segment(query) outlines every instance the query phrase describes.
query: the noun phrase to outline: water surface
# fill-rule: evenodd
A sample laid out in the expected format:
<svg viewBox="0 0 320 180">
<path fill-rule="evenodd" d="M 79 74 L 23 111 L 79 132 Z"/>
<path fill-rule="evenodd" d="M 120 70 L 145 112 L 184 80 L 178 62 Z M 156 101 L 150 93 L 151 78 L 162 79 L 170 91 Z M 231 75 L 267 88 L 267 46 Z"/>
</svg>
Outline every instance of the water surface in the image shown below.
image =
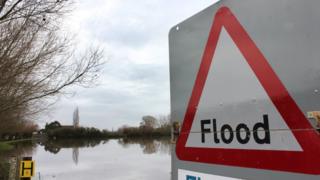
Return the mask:
<svg viewBox="0 0 320 180">
<path fill-rule="evenodd" d="M 171 160 L 170 156 L 171 148 L 170 142 L 168 139 L 156 140 L 152 139 L 122 140 L 96 141 L 73 140 L 65 141 L 54 141 L 39 145 L 35 149 L 32 156 L 36 163 L 36 169 L 37 175 L 36 180 L 40 176 L 42 180 L 50 180 L 54 179 L 61 180 L 102 180 L 106 179 L 111 180 L 170 180 Z"/>
</svg>

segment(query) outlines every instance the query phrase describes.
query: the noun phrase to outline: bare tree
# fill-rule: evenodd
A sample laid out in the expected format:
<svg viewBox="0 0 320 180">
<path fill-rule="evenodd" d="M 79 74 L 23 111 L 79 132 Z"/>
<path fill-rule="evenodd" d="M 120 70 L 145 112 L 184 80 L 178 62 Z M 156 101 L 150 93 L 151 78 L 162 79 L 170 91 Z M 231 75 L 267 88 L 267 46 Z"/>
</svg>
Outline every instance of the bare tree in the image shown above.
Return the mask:
<svg viewBox="0 0 320 180">
<path fill-rule="evenodd" d="M 140 127 L 150 128 L 153 129 L 157 127 L 158 123 L 157 119 L 155 117 L 148 115 L 147 116 L 143 116 L 142 118 L 142 122 L 140 123 Z"/>
<path fill-rule="evenodd" d="M 4 125 L 14 124 L 27 119 L 31 116 L 40 112 L 48 106 L 52 99 L 65 92 L 66 88 L 73 85 L 78 85 L 86 87 L 90 87 L 98 76 L 102 63 L 102 51 L 98 48 L 90 48 L 81 55 L 75 54 L 75 43 L 67 36 L 63 35 L 60 26 L 65 14 L 69 12 L 73 3 L 66 0 L 0 0 L 0 128 L 8 128 Z"/>
<path fill-rule="evenodd" d="M 158 119 L 160 120 L 158 120 L 159 122 L 159 126 L 160 128 L 165 127 L 170 127 L 171 125 L 171 115 L 169 114 L 167 115 L 160 115 Z"/>
</svg>

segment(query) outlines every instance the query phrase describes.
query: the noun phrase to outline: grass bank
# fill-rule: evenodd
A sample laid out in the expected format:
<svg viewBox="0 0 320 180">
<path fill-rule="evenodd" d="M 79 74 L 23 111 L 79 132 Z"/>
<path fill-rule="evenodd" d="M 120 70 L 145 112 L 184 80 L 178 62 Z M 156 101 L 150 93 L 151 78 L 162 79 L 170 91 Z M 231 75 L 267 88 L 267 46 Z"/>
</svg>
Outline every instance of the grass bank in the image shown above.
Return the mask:
<svg viewBox="0 0 320 180">
<path fill-rule="evenodd" d="M 0 142 L 0 152 L 4 151 L 8 151 L 13 149 L 13 146 L 7 142 Z"/>
<path fill-rule="evenodd" d="M 19 140 L 4 141 L 0 141 L 0 152 L 3 151 L 1 152 L 5 151 L 9 151 L 13 149 L 15 147 L 11 144 L 17 143 L 24 142 L 32 140 L 33 139 L 17 139 Z"/>
</svg>

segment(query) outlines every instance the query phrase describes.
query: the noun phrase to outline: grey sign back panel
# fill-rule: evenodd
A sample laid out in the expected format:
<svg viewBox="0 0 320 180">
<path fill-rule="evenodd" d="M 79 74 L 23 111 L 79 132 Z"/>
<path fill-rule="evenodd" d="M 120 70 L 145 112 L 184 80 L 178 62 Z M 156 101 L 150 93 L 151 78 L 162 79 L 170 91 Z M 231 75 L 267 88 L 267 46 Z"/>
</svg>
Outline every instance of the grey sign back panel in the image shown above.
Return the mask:
<svg viewBox="0 0 320 180">
<path fill-rule="evenodd" d="M 305 1 L 301 0 L 243 0 L 239 1 L 233 0 L 225 0 L 217 3 L 172 28 L 169 35 L 170 57 L 171 104 L 171 113 L 173 121 L 183 122 L 187 104 L 189 100 L 209 33 L 213 20 L 215 12 L 222 6 L 226 6 L 233 12 L 252 39 L 264 55 L 299 107 L 305 113 L 311 111 L 320 110 L 320 96 L 319 91 L 320 87 L 320 13 L 318 10 L 320 6 L 320 1 L 314 0 Z M 172 154 L 172 179 L 177 179 L 177 173 L 178 169 L 182 169 L 211 174 L 247 179 L 319 179 L 320 176 L 256 169 L 217 165 L 212 165 L 203 163 L 180 161 L 174 151 Z"/>
</svg>

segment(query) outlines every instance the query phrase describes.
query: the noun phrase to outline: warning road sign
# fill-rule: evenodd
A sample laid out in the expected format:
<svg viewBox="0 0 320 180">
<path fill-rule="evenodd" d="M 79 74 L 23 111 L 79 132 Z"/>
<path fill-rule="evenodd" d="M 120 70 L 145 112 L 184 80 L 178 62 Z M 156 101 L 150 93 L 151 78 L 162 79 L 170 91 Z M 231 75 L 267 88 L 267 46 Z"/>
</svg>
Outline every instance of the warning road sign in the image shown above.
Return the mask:
<svg viewBox="0 0 320 180">
<path fill-rule="evenodd" d="M 320 159 L 317 155 L 320 151 L 320 136 L 312 127 L 271 66 L 266 58 L 256 45 L 234 14 L 226 7 L 221 7 L 215 15 L 192 92 L 185 115 L 180 135 L 177 142 L 176 151 L 177 155 L 180 160 L 245 167 L 294 172 L 313 174 L 320 174 Z M 233 107 L 234 103 L 241 104 L 241 106 Z M 224 110 L 229 108 L 230 112 Z"/>
</svg>

